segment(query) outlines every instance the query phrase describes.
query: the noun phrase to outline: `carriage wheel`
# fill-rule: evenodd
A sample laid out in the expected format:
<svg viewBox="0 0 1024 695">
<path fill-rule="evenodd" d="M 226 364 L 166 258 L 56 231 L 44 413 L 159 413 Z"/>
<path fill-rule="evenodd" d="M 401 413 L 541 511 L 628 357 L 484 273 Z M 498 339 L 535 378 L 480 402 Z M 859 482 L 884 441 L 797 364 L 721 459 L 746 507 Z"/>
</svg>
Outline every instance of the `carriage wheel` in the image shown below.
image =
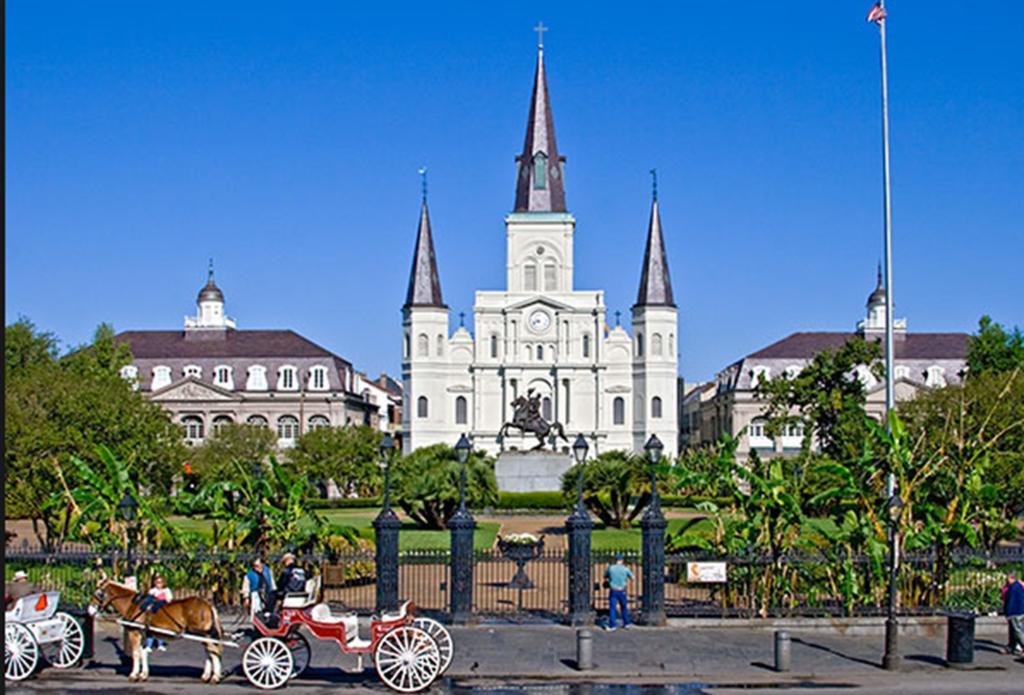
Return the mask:
<svg viewBox="0 0 1024 695">
<path fill-rule="evenodd" d="M 8 623 L 5 627 L 5 679 L 12 681 L 22 681 L 33 673 L 39 661 L 39 647 L 33 635 L 24 625 L 17 623 Z"/>
<path fill-rule="evenodd" d="M 384 635 L 379 641 L 374 654 L 376 670 L 383 681 L 393 690 L 404 693 L 414 693 L 428 688 L 440 673 L 441 657 L 437 642 L 425 631 L 419 628 L 410 626 L 400 626 Z"/>
<path fill-rule="evenodd" d="M 60 640 L 42 645 L 44 655 L 49 663 L 60 669 L 68 668 L 78 663 L 82 656 L 84 649 L 84 633 L 78 621 L 68 614 L 63 612 L 58 612 L 54 617 L 62 622 L 62 636 Z"/>
<path fill-rule="evenodd" d="M 453 641 L 449 631 L 439 622 L 430 618 L 418 617 L 413 620 L 413 626 L 421 629 L 428 633 L 436 642 L 439 648 L 441 661 L 440 665 L 439 676 L 444 674 L 450 666 L 454 653 Z"/>
<path fill-rule="evenodd" d="M 286 643 L 288 648 L 291 653 L 293 661 L 293 668 L 289 679 L 293 679 L 301 675 L 309 666 L 311 655 L 311 648 L 306 638 L 300 632 L 294 632 L 286 638 Z"/>
<path fill-rule="evenodd" d="M 285 642 L 280 639 L 272 637 L 262 637 L 249 644 L 242 657 L 243 672 L 250 683 L 261 689 L 273 689 L 283 686 L 291 676 L 294 665 L 292 654 Z"/>
</svg>

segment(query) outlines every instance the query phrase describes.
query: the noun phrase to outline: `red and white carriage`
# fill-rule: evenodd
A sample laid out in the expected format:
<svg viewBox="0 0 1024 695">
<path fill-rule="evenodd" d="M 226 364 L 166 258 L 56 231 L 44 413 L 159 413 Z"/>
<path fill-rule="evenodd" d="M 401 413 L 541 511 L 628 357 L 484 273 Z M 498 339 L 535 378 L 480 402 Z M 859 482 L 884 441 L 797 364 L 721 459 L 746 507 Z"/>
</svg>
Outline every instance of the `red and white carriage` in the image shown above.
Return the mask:
<svg viewBox="0 0 1024 695">
<path fill-rule="evenodd" d="M 279 688 L 303 672 L 309 663 L 311 650 L 303 631 L 317 639 L 334 641 L 343 653 L 358 655 L 360 667 L 364 656 L 372 655 L 377 673 L 387 686 L 398 692 L 413 693 L 426 689 L 447 670 L 453 655 L 453 644 L 450 634 L 440 623 L 428 618 L 416 617 L 414 607 L 408 600 L 394 613 L 386 613 L 370 618 L 369 635 L 363 638 L 359 633 L 359 618 L 355 613 L 333 614 L 327 604 L 315 601 L 319 591 L 319 579 L 307 581 L 307 593 L 286 596 L 273 627 L 257 617 L 253 617 L 253 626 L 259 636 L 246 647 L 242 657 L 243 672 L 251 684 L 263 689 Z"/>
<path fill-rule="evenodd" d="M 33 674 L 43 659 L 57 668 L 68 668 L 78 663 L 83 654 L 85 642 L 82 628 L 76 619 L 67 613 L 58 611 L 60 592 L 40 592 L 17 599 L 11 610 L 5 612 L 5 681 L 21 681 Z"/>
</svg>

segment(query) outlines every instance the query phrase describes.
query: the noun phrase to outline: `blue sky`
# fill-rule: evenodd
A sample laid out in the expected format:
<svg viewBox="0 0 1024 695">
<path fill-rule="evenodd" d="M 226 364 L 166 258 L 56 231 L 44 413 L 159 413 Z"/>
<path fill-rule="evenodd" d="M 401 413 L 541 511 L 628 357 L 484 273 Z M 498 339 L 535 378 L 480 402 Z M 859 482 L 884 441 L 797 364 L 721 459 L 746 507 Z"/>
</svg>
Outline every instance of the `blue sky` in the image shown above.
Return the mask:
<svg viewBox="0 0 1024 695">
<path fill-rule="evenodd" d="M 576 218 L 576 286 L 605 289 L 609 309 L 627 312 L 635 298 L 649 207 L 649 168 L 658 167 L 663 221 L 681 323 L 681 372 L 688 380 L 707 378 L 732 361 L 795 330 L 851 330 L 873 285 L 881 241 L 878 31 L 864 22 L 868 0 L 751 2 L 600 3 L 387 3 L 387 10 L 351 3 L 85 3 L 7 2 L 6 312 L 8 321 L 23 313 L 70 344 L 85 341 L 101 320 L 122 329 L 177 328 L 191 312 L 211 255 L 232 316 L 245 328 L 291 327 L 371 372 L 400 373 L 400 317 L 416 228 L 420 165 L 429 166 L 431 212 L 444 296 L 454 313 L 471 311 L 474 290 L 500 288 L 504 282 L 504 216 L 513 204 L 514 156 L 522 144 L 533 72 L 538 19 L 550 27 L 544 41 L 559 147 L 567 157 L 567 203 Z M 1010 325 L 1024 323 L 1024 223 L 1024 2 L 890 1 L 889 14 L 896 312 L 916 331 L 973 331 L 982 312 Z"/>
</svg>

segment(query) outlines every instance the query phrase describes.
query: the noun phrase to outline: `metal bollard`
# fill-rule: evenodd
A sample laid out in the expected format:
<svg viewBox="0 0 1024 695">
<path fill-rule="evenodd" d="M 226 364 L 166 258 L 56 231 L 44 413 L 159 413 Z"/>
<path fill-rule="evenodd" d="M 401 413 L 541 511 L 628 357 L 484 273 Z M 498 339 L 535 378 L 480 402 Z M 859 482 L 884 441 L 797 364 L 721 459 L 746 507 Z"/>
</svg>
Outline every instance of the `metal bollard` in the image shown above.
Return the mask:
<svg viewBox="0 0 1024 695">
<path fill-rule="evenodd" d="M 776 672 L 785 672 L 790 670 L 791 662 L 791 642 L 789 633 L 785 631 L 776 631 L 774 642 L 775 647 L 774 656 L 774 664 Z"/>
<path fill-rule="evenodd" d="M 577 641 L 576 648 L 576 664 L 578 670 L 589 670 L 593 668 L 593 633 L 587 629 L 578 629 L 576 633 Z"/>
</svg>

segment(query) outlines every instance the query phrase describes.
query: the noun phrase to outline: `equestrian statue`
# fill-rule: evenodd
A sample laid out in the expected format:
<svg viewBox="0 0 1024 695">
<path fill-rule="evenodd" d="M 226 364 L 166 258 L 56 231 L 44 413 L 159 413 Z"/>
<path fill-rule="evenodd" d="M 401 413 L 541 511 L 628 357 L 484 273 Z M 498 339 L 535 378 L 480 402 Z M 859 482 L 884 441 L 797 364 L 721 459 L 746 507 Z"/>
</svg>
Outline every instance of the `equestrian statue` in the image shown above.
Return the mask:
<svg viewBox="0 0 1024 695">
<path fill-rule="evenodd" d="M 568 440 L 561 424 L 557 422 L 549 423 L 540 412 L 541 397 L 530 388 L 525 397 L 520 395 L 512 402 L 513 414 L 512 421 L 504 424 L 499 432 L 499 437 L 504 439 L 510 427 L 518 429 L 522 434 L 531 433 L 538 438 L 538 444 L 530 450 L 535 451 L 543 448 L 549 435 L 553 432 L 568 444 Z"/>
</svg>

